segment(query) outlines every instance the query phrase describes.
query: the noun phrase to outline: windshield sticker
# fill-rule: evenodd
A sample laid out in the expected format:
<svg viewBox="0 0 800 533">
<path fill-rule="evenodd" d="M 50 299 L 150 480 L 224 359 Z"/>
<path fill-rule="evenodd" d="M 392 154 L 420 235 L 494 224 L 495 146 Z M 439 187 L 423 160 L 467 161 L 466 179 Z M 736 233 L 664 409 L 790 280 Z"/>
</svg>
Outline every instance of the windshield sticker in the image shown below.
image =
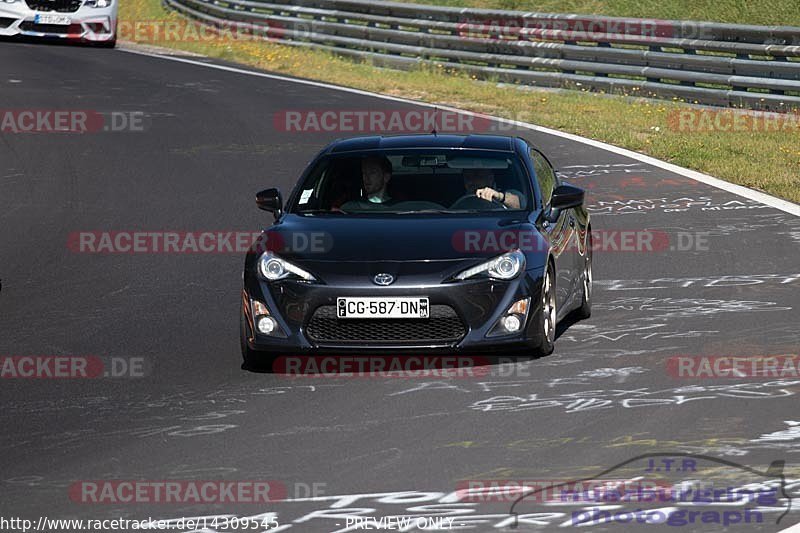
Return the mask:
<svg viewBox="0 0 800 533">
<path fill-rule="evenodd" d="M 299 202 L 300 205 L 307 204 L 313 192 L 313 188 L 308 190 L 304 190 L 301 195 Z"/>
</svg>

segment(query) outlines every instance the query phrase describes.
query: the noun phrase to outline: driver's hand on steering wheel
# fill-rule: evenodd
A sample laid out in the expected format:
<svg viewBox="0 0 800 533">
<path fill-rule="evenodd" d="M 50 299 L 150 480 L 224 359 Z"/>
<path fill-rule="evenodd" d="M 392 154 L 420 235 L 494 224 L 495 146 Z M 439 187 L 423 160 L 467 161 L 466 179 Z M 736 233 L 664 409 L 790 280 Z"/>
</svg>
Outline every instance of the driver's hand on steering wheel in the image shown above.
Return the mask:
<svg viewBox="0 0 800 533">
<path fill-rule="evenodd" d="M 478 189 L 475 194 L 479 198 L 489 201 L 500 201 L 504 195 L 498 191 L 495 190 L 490 187 L 483 187 L 485 188 Z"/>
</svg>

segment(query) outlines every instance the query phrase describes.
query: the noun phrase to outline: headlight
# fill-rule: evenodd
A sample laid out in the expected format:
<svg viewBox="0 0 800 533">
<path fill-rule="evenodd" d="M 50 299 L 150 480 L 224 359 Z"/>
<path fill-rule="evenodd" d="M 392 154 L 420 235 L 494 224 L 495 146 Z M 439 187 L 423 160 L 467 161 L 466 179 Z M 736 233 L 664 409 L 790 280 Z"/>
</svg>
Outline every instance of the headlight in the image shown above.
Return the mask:
<svg viewBox="0 0 800 533">
<path fill-rule="evenodd" d="M 287 261 L 280 258 L 268 251 L 262 254 L 258 262 L 258 269 L 263 278 L 270 281 L 274 281 L 286 278 L 293 275 L 307 281 L 317 281 L 311 274 Z"/>
<path fill-rule="evenodd" d="M 113 0 L 87 0 L 85 5 L 97 8 L 106 8 L 111 6 Z"/>
<path fill-rule="evenodd" d="M 508 280 L 515 278 L 525 269 L 525 256 L 520 250 L 515 251 L 507 253 L 476 266 L 466 270 L 455 276 L 455 279 L 462 280 L 484 274 L 493 279 Z"/>
</svg>

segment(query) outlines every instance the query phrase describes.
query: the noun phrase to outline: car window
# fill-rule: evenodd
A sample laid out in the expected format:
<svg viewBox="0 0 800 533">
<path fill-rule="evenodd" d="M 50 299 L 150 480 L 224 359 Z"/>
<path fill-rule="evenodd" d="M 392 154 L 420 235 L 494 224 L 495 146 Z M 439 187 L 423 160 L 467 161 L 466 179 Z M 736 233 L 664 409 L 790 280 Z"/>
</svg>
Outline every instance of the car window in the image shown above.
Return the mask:
<svg viewBox="0 0 800 533">
<path fill-rule="evenodd" d="M 416 212 L 453 213 L 495 211 L 519 208 L 523 210 L 531 204 L 531 188 L 518 156 L 512 153 L 475 150 L 410 149 L 379 152 L 335 154 L 322 158 L 307 176 L 294 199 L 290 211 L 299 214 L 306 213 L 335 212 L 340 214 L 375 213 L 411 214 Z M 477 191 L 488 188 L 498 192 L 493 201 L 478 197 Z M 508 196 L 514 201 L 511 207 L 503 205 Z M 385 175 L 390 176 L 384 186 Z"/>
<path fill-rule="evenodd" d="M 556 186 L 556 177 L 553 169 L 543 156 L 535 150 L 531 150 L 531 156 L 534 166 L 536 177 L 542 196 L 542 201 L 543 205 L 549 205 L 553 191 Z"/>
</svg>

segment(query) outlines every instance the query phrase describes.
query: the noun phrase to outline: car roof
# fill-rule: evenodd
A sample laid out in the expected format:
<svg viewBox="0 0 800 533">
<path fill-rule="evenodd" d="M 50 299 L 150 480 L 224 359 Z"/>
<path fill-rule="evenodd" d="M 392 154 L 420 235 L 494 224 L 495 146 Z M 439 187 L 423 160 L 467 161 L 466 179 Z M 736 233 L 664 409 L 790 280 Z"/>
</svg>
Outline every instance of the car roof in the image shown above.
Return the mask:
<svg viewBox="0 0 800 533">
<path fill-rule="evenodd" d="M 477 149 L 514 152 L 514 137 L 495 135 L 456 135 L 427 134 L 423 135 L 369 136 L 336 140 L 328 146 L 327 153 L 338 153 L 375 150 L 387 150 L 409 148 L 437 148 L 460 149 Z"/>
</svg>

